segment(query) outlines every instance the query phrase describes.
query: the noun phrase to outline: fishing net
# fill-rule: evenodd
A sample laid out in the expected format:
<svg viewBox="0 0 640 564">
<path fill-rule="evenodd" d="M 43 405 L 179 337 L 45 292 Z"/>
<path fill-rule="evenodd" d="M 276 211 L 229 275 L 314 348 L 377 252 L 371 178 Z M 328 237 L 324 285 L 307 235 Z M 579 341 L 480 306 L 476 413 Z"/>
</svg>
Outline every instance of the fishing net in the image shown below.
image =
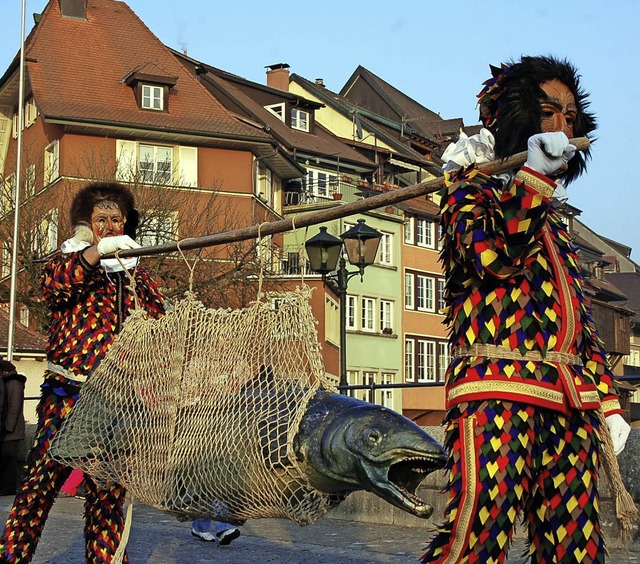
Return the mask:
<svg viewBox="0 0 640 564">
<path fill-rule="evenodd" d="M 298 467 L 292 443 L 309 401 L 320 388 L 332 389 L 326 380 L 310 303 L 311 289 L 306 286 L 291 292 L 270 293 L 244 310 L 209 309 L 190 295 L 160 320 L 149 319 L 140 309 L 132 314 L 105 358 L 84 386 L 80 398 L 51 445 L 50 456 L 56 460 L 89 473 L 98 482 L 114 481 L 124 485 L 135 499 L 185 520 L 200 516 L 228 522 L 241 522 L 249 518 L 284 517 L 305 525 L 323 514 L 338 500 L 311 487 Z"/>
</svg>

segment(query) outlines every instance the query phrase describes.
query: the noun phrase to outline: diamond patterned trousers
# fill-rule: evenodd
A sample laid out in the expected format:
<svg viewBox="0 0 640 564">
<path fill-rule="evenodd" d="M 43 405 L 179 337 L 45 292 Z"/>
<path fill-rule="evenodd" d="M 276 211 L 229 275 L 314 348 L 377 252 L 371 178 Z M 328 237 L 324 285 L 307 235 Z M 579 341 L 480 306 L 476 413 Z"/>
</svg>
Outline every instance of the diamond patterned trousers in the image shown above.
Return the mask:
<svg viewBox="0 0 640 564">
<path fill-rule="evenodd" d="M 448 490 L 449 500 L 445 513 L 446 520 L 428 546 L 421 562 L 454 563 L 501 563 L 505 561 L 518 514 L 523 514 L 528 527 L 529 555 L 532 563 L 604 563 L 605 549 L 600 525 L 597 494 L 599 439 L 597 413 L 573 411 L 569 418 L 561 413 L 527 405 L 496 400 L 484 402 L 472 402 L 450 411 L 447 417 L 446 443 L 450 453 Z"/>
<path fill-rule="evenodd" d="M 47 452 L 53 438 L 76 401 L 74 397 L 61 397 L 52 393 L 43 396 L 38 406 L 38 425 L 33 446 L 28 456 L 26 471 L 6 522 L 3 537 L 0 543 L 0 561 L 14 563 L 30 562 L 35 551 L 48 515 L 58 493 L 72 469 L 47 458 Z M 111 484 L 104 490 L 87 477 L 86 482 L 87 493 L 84 506 L 85 522 L 85 562 L 96 563 L 110 563 L 118 547 L 124 525 L 123 507 L 126 491 L 118 484 Z M 125 554 L 123 562 L 129 562 Z"/>
</svg>

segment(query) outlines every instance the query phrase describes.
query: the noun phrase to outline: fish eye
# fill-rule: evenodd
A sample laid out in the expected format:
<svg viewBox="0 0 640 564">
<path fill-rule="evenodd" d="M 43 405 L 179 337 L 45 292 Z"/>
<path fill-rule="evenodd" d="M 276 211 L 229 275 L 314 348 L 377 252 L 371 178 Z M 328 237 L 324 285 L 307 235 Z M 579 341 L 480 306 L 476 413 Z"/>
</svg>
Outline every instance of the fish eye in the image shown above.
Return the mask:
<svg viewBox="0 0 640 564">
<path fill-rule="evenodd" d="M 368 443 L 373 444 L 377 444 L 381 442 L 382 438 L 382 434 L 379 430 L 375 429 L 368 429 L 365 433 L 365 439 Z"/>
</svg>

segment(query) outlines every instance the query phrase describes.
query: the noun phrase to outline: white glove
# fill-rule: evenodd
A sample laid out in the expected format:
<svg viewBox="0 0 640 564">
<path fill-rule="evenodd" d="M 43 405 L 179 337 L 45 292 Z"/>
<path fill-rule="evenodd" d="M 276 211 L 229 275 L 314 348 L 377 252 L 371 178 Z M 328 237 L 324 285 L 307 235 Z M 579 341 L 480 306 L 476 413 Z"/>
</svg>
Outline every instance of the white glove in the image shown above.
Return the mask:
<svg viewBox="0 0 640 564">
<path fill-rule="evenodd" d="M 525 166 L 549 177 L 566 169 L 567 164 L 571 158 L 575 155 L 576 147 L 570 144 L 568 138 L 564 132 L 550 132 L 533 135 L 528 139 L 528 154 Z"/>
<path fill-rule="evenodd" d="M 614 414 L 606 417 L 606 422 L 610 432 L 615 454 L 617 457 L 623 450 L 630 432 L 631 427 L 620 414 Z"/>
<path fill-rule="evenodd" d="M 444 152 L 442 158 L 445 163 L 442 169 L 446 172 L 462 167 L 465 168 L 472 164 L 481 164 L 493 160 L 495 154 L 494 149 L 495 143 L 493 135 L 489 130 L 482 128 L 479 133 L 469 137 L 462 131 L 460 130 L 459 139 L 455 144 L 451 143 Z"/>
<path fill-rule="evenodd" d="M 120 250 L 141 248 L 141 246 L 127 235 L 122 235 L 120 236 L 110 236 L 102 238 L 97 245 L 97 250 L 100 257 L 105 255 L 114 253 L 116 251 Z"/>
</svg>

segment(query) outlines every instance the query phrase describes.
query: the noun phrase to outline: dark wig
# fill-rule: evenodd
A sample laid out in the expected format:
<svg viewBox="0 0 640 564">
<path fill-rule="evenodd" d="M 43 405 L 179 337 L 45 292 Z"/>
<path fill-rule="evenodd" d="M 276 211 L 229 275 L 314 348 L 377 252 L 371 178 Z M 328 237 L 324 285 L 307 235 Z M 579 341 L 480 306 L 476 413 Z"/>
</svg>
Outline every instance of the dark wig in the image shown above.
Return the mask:
<svg viewBox="0 0 640 564">
<path fill-rule="evenodd" d="M 107 183 L 96 182 L 88 185 L 81 189 L 75 196 L 71 206 L 70 217 L 72 225 L 76 226 L 84 223 L 90 226 L 92 213 L 95 205 L 103 201 L 110 201 L 117 204 L 125 219 L 124 233 L 134 239 L 139 221 L 139 214 L 135 207 L 134 197 L 130 189 L 123 185 L 115 182 Z"/>
<path fill-rule="evenodd" d="M 485 127 L 491 131 L 495 138 L 496 158 L 503 159 L 513 154 L 527 150 L 527 140 L 533 135 L 541 132 L 541 121 L 542 115 L 540 100 L 546 96 L 540 85 L 556 78 L 568 87 L 576 99 L 577 115 L 573 128 L 575 137 L 587 136 L 596 129 L 595 115 L 586 111 L 589 106 L 588 95 L 580 86 L 580 78 L 575 67 L 571 63 L 548 56 L 523 56 L 519 62 L 514 62 L 498 67 L 491 66 L 492 77 L 484 83 L 485 87 L 479 95 L 480 119 Z M 582 174 L 586 169 L 586 160 L 591 157 L 588 150 L 582 153 L 578 151 L 575 156 L 569 163 L 567 171 L 561 175 L 561 179 L 567 184 Z"/>
</svg>

